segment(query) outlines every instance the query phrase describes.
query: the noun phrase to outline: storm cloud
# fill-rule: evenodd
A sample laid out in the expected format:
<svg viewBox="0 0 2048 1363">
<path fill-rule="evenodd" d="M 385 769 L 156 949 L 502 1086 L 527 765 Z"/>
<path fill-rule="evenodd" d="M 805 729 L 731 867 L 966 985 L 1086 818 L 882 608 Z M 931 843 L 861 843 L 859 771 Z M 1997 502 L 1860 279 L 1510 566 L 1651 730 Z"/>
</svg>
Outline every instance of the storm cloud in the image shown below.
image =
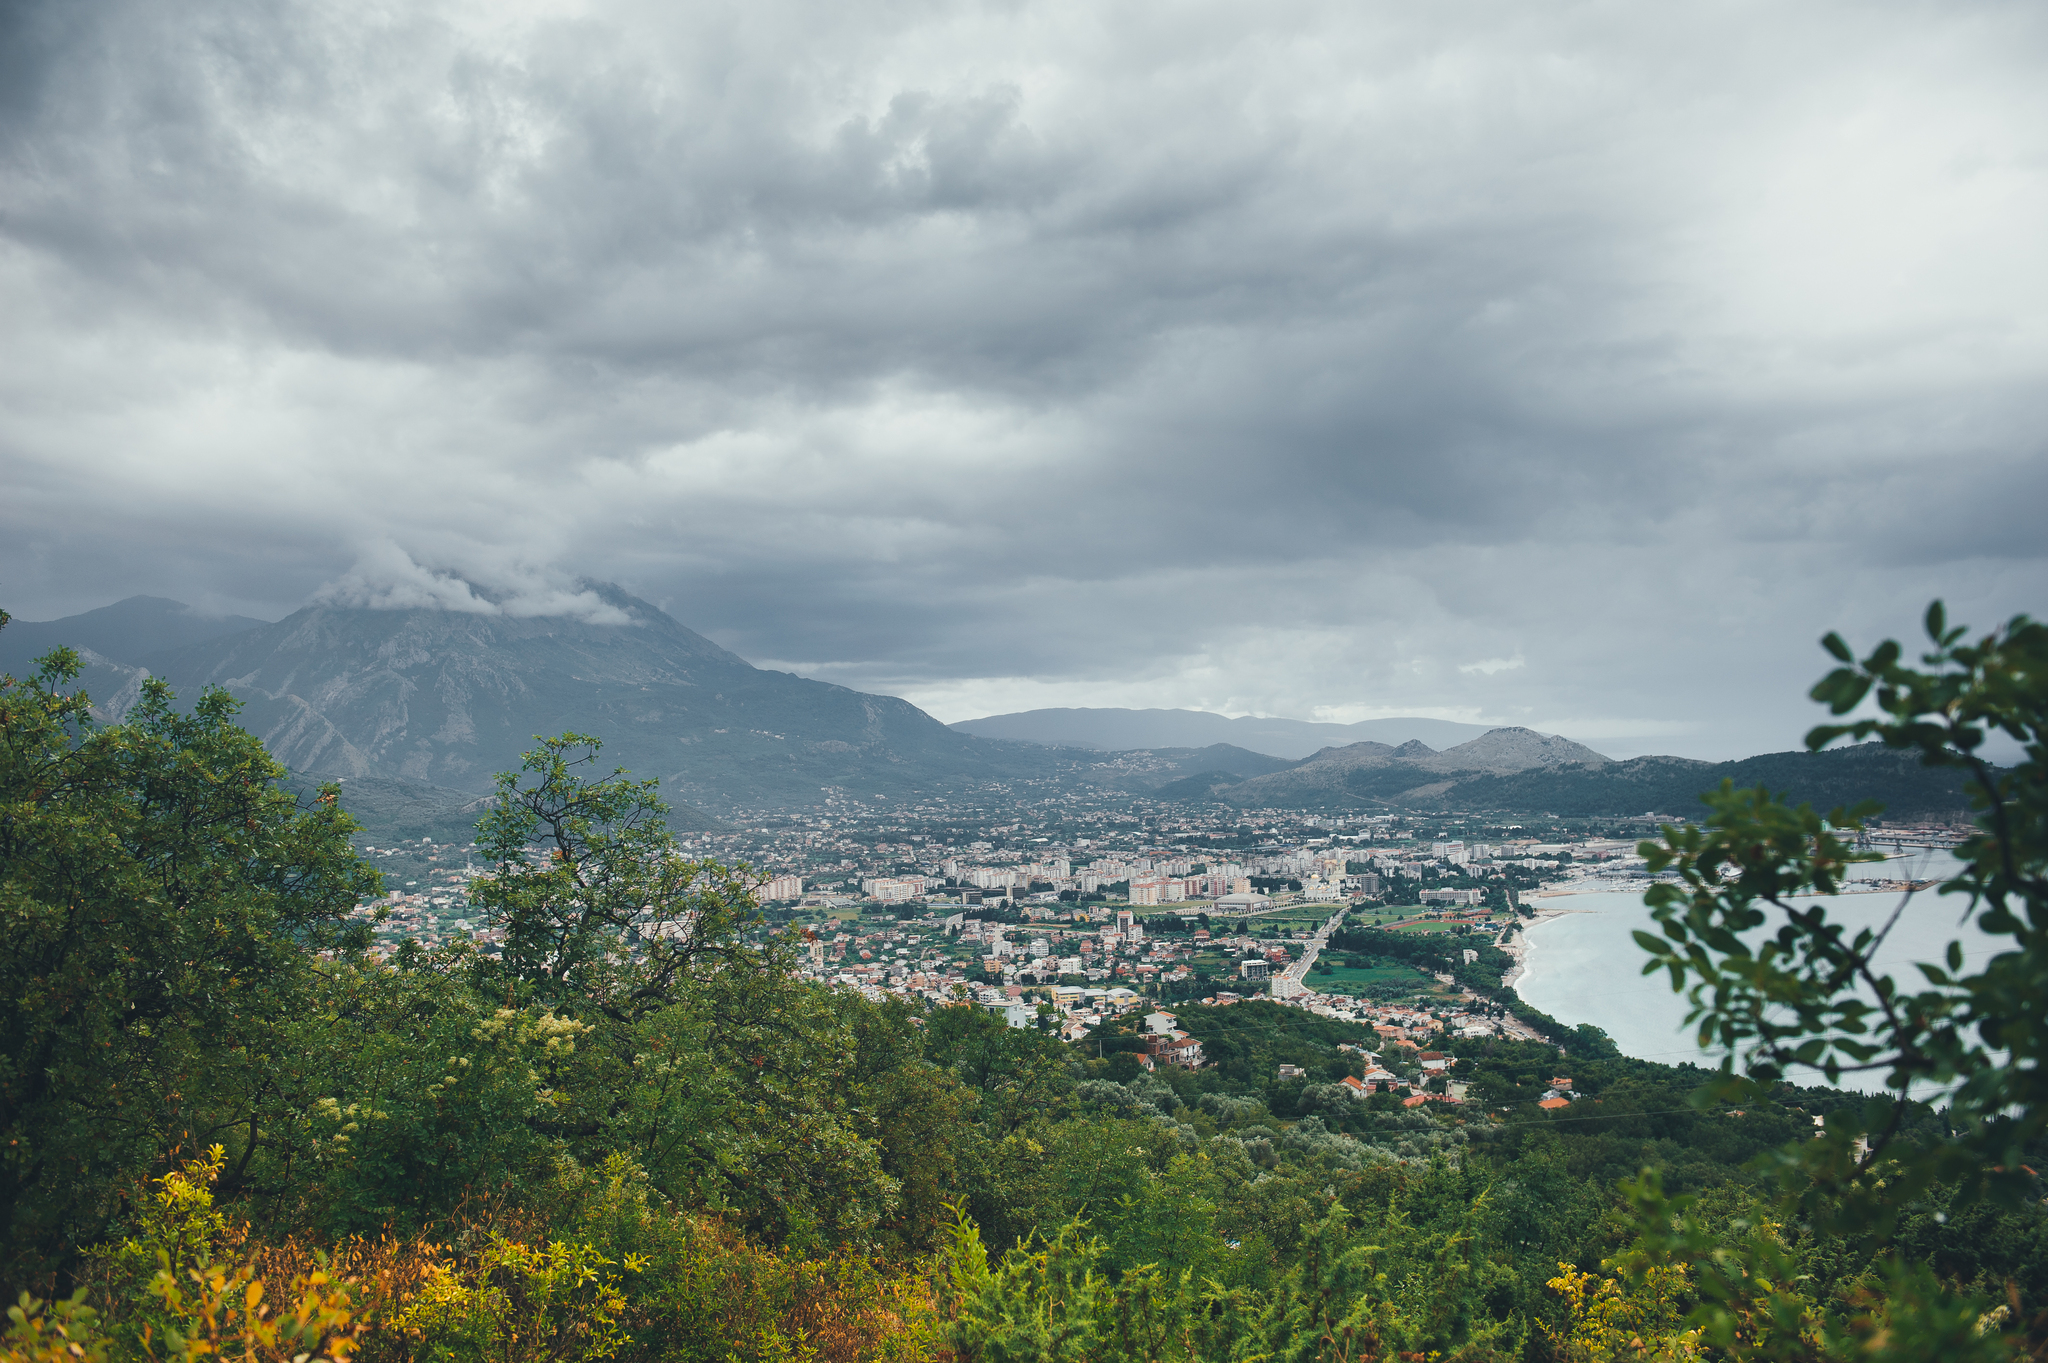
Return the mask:
<svg viewBox="0 0 2048 1363">
<path fill-rule="evenodd" d="M 1964 620 L 2048 609 L 2048 78 L 2048 17 L 2035 5 L 1206 4 L 787 4 L 15 5 L 0 7 L 0 606 L 34 619 L 144 591 L 271 618 L 314 598 L 511 611 L 603 609 L 576 579 L 614 579 L 753 661 L 908 697 L 946 719 L 1052 704 L 1180 705 L 1338 720 L 1420 713 L 1557 730 L 1609 751 L 1728 756 L 1796 743 L 1823 630 L 1900 633 L 1937 594 Z"/>
</svg>

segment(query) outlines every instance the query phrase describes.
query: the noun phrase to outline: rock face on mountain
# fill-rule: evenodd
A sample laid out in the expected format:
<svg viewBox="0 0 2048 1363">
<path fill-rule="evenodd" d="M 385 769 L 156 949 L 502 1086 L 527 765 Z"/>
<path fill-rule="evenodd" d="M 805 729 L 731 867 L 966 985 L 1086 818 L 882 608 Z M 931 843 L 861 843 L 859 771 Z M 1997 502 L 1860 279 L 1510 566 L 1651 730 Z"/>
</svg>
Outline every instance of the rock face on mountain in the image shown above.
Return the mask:
<svg viewBox="0 0 2048 1363">
<path fill-rule="evenodd" d="M 974 783 L 1054 764 L 1049 751 L 960 735 L 902 700 L 756 668 L 647 603 L 607 584 L 583 584 L 627 623 L 414 609 L 367 609 L 314 604 L 286 618 L 139 659 L 189 700 L 208 684 L 222 687 L 244 702 L 242 721 L 297 773 L 404 780 L 459 791 L 481 792 L 541 736 L 574 730 L 606 740 L 600 763 L 660 779 L 672 800 L 724 809 L 739 803 L 814 803 L 826 788 L 894 796 Z"/>
<path fill-rule="evenodd" d="M 1502 727 L 1444 751 L 1411 759 L 1419 766 L 1446 773 L 1481 772 L 1499 775 L 1551 767 L 1603 767 L 1610 763 L 1609 757 L 1561 736 L 1543 734 L 1523 727 Z"/>
</svg>

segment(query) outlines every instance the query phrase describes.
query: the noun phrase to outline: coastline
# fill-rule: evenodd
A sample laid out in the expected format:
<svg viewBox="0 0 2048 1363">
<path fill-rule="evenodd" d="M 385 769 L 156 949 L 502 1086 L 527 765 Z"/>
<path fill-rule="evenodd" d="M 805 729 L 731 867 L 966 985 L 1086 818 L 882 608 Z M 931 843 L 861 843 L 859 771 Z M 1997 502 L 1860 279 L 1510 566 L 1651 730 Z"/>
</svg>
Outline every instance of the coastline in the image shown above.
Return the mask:
<svg viewBox="0 0 2048 1363">
<path fill-rule="evenodd" d="M 1514 964 L 1502 977 L 1502 987 L 1513 988 L 1527 974 L 1529 963 L 1529 933 L 1538 926 L 1573 911 L 1562 907 L 1534 906 L 1526 904 L 1527 899 L 1535 896 L 1523 896 L 1524 906 L 1534 909 L 1532 916 L 1518 921 L 1517 929 L 1509 943 L 1502 948 L 1513 960 Z"/>
<path fill-rule="evenodd" d="M 1502 977 L 1502 986 L 1512 988 L 1527 975 L 1529 968 L 1529 932 L 1540 925 L 1570 913 L 1591 911 L 1534 902 L 1568 898 L 1583 894 L 1611 892 L 1618 889 L 1631 888 L 1644 882 L 1617 884 L 1606 876 L 1575 876 L 1542 889 L 1522 893 L 1517 897 L 1521 907 L 1532 910 L 1532 916 L 1520 921 L 1512 942 L 1503 948 L 1514 960 L 1514 964 Z"/>
</svg>

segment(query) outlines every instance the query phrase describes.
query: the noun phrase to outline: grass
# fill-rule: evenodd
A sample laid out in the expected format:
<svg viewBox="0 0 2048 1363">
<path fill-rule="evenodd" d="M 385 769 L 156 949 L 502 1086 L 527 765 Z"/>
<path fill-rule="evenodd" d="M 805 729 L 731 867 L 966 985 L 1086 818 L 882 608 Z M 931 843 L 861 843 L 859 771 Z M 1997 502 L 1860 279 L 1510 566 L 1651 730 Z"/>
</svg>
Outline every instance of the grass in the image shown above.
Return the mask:
<svg viewBox="0 0 2048 1363">
<path fill-rule="evenodd" d="M 1445 926 L 1440 920 L 1423 920 L 1420 916 L 1420 911 L 1411 907 L 1405 910 L 1392 910 L 1354 921 L 1353 926 L 1380 927 L 1392 930 L 1408 930 L 1424 926 L 1439 928 Z"/>
<path fill-rule="evenodd" d="M 1356 969 L 1341 967 L 1328 976 L 1312 969 L 1305 982 L 1313 989 L 1327 993 L 1362 994 L 1370 985 L 1397 984 L 1413 987 L 1417 992 L 1422 992 L 1425 982 L 1424 978 L 1415 968 L 1397 965 Z"/>
</svg>

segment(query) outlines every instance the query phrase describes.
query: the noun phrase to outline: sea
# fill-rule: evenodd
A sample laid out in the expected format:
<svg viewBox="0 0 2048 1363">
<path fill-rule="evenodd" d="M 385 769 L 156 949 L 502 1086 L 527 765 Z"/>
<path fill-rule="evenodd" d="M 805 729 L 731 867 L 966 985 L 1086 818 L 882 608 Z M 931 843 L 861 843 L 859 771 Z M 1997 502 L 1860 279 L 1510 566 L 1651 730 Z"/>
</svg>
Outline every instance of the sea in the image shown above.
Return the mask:
<svg viewBox="0 0 2048 1363">
<path fill-rule="evenodd" d="M 1690 1007 L 1684 995 L 1672 991 L 1668 973 L 1641 974 L 1647 956 L 1631 937 L 1634 930 L 1656 931 L 1642 898 L 1644 883 L 1625 889 L 1600 889 L 1601 881 L 1590 880 L 1583 891 L 1530 898 L 1531 905 L 1557 915 L 1527 927 L 1526 969 L 1514 986 L 1527 1003 L 1571 1025 L 1590 1023 L 1605 1030 L 1624 1054 L 1665 1063 L 1719 1064 L 1719 1052 L 1702 1051 L 1684 1020 Z M 1857 927 L 1880 927 L 1906 900 L 1903 912 L 1873 962 L 1909 991 L 1924 984 L 1914 961 L 1940 962 L 1951 939 L 1963 943 L 1966 971 L 2011 943 L 1960 921 L 1967 900 L 1926 889 L 1908 896 L 1898 891 L 1863 891 L 1801 900 L 1825 902 L 1830 918 Z M 1857 865 L 1854 877 L 1864 880 L 1946 880 L 1960 870 L 1960 862 L 1945 849 L 1906 848 L 1885 862 Z M 1825 1082 L 1816 1076 L 1798 1076 L 1799 1082 Z"/>
</svg>

